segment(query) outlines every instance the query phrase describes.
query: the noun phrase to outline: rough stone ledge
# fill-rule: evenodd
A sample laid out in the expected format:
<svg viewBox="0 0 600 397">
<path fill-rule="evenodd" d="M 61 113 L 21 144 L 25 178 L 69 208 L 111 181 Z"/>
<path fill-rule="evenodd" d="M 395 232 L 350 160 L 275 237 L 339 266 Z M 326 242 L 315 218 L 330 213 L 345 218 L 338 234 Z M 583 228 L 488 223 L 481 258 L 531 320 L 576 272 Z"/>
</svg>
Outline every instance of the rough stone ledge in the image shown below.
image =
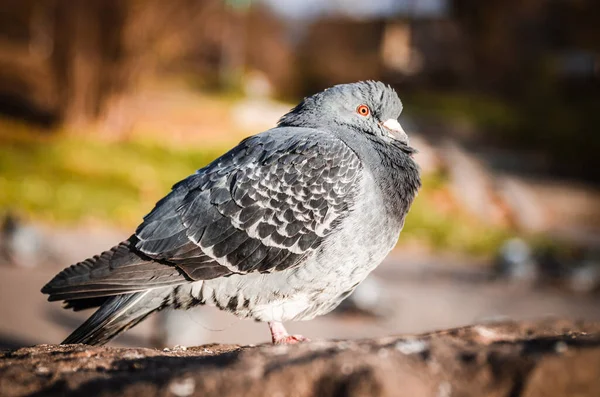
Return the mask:
<svg viewBox="0 0 600 397">
<path fill-rule="evenodd" d="M 101 347 L 42 345 L 0 352 L 0 395 L 5 396 L 185 396 L 412 396 L 528 396 L 600 396 L 600 324 L 554 320 L 545 320 L 540 322 L 520 323 L 510 322 L 483 324 L 417 335 L 407 335 L 355 341 L 319 341 L 293 346 L 259 346 L 211 345 L 160 350 Z"/>
</svg>

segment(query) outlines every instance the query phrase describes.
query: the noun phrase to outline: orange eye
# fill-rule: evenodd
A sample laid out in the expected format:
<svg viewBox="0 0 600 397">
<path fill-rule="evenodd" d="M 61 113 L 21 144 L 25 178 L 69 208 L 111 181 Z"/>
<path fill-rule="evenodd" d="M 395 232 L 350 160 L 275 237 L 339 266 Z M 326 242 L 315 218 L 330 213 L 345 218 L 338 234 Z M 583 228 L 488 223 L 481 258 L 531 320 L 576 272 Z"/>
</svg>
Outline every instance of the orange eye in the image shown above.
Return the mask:
<svg viewBox="0 0 600 397">
<path fill-rule="evenodd" d="M 363 105 L 358 106 L 356 112 L 362 116 L 367 116 L 370 114 L 370 110 L 368 106 L 363 104 Z"/>
</svg>

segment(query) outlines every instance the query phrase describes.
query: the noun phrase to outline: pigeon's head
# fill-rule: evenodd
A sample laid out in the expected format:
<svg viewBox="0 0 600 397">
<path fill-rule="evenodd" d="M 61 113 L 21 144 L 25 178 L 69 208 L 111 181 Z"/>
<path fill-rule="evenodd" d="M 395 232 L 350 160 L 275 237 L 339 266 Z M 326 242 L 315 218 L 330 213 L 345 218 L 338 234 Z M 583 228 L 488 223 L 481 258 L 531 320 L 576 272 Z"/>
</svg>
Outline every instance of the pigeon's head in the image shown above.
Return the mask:
<svg viewBox="0 0 600 397">
<path fill-rule="evenodd" d="M 408 146 L 408 138 L 398 121 L 402 108 L 402 104 L 396 92 L 391 87 L 380 82 L 370 81 L 364 81 L 355 83 L 338 85 L 306 98 L 279 121 L 279 126 L 288 126 L 321 128 L 328 129 L 336 125 L 357 129 L 364 133 L 378 137 L 386 141 L 396 141 Z"/>
</svg>

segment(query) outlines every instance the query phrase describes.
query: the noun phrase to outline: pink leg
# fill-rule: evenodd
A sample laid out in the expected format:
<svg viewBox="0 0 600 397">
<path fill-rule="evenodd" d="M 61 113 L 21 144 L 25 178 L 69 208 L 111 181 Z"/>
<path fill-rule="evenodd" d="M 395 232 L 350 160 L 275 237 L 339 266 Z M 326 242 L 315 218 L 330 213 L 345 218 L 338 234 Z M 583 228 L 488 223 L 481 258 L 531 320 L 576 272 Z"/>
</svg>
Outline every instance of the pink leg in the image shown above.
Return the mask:
<svg viewBox="0 0 600 397">
<path fill-rule="evenodd" d="M 271 332 L 272 338 L 272 342 L 275 344 L 295 344 L 300 342 L 309 341 L 309 339 L 300 335 L 289 335 L 281 322 L 269 322 L 268 324 Z"/>
</svg>

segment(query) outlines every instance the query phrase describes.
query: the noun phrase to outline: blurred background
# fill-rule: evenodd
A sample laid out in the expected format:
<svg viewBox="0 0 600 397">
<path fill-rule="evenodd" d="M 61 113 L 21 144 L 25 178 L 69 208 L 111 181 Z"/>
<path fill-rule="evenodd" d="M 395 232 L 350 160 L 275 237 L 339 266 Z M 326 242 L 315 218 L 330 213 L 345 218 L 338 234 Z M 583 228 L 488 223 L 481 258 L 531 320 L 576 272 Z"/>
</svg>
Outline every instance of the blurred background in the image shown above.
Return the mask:
<svg viewBox="0 0 600 397">
<path fill-rule="evenodd" d="M 106 249 L 125 238 L 173 184 L 204 165 L 247 136 L 269 128 L 300 99 L 332 85 L 367 79 L 383 80 L 396 88 L 405 106 L 401 121 L 417 150 L 425 184 L 410 213 L 397 249 L 336 312 L 311 322 L 290 324 L 290 330 L 314 338 L 356 338 L 422 331 L 496 319 L 553 316 L 600 320 L 600 4 L 593 0 L 169 0 L 0 0 L 0 347 L 15 347 L 37 343 L 58 343 L 90 313 L 71 313 L 47 302 L 38 290 L 60 269 Z M 267 325 L 240 320 L 207 307 L 187 312 L 162 312 L 113 343 L 157 347 L 215 342 L 259 343 L 268 341 Z"/>
</svg>

